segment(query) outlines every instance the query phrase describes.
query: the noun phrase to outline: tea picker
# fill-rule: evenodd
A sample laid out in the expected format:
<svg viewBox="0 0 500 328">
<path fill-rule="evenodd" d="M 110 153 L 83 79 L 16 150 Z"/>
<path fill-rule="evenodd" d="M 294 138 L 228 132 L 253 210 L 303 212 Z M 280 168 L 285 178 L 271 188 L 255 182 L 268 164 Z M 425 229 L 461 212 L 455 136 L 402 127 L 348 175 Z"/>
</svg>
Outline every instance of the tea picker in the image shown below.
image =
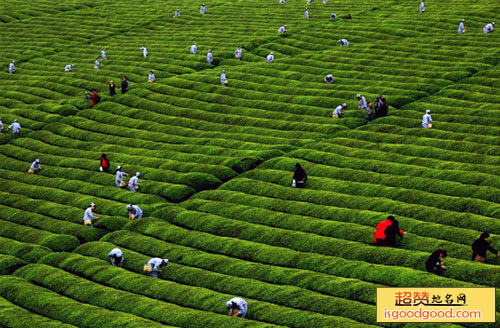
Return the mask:
<svg viewBox="0 0 500 328">
<path fill-rule="evenodd" d="M 347 39 L 342 39 L 338 40 L 338 42 L 341 47 L 345 47 L 349 46 L 349 43 Z"/>
<path fill-rule="evenodd" d="M 424 5 L 424 0 L 421 0 L 419 11 L 421 13 L 425 11 L 426 11 L 425 4 Z"/>
<path fill-rule="evenodd" d="M 237 46 L 239 47 L 235 50 L 234 55 L 234 57 L 239 60 L 243 59 L 242 58 L 242 50 L 241 46 Z"/>
<path fill-rule="evenodd" d="M 494 30 L 495 23 L 493 22 L 490 23 L 483 27 L 483 33 L 487 34 L 488 33 L 493 32 Z"/>
<path fill-rule="evenodd" d="M 72 70 L 75 66 L 74 64 L 69 64 L 65 66 L 65 72 L 71 72 Z"/>
<path fill-rule="evenodd" d="M 38 171 L 42 170 L 39 159 L 36 159 L 32 164 L 30 167 L 30 170 L 29 168 L 28 173 L 33 174 L 37 173 Z"/>
<path fill-rule="evenodd" d="M 128 209 L 129 219 L 132 220 L 136 219 L 140 219 L 143 217 L 143 213 L 142 209 L 138 206 L 136 205 L 130 204 L 126 206 L 127 211 Z"/>
<path fill-rule="evenodd" d="M 376 231 L 374 233 L 374 242 L 376 246 L 392 246 L 392 247 L 396 246 L 396 235 L 403 239 L 403 235 L 406 234 L 404 231 L 399 228 L 399 222 L 392 216 L 388 216 L 386 220 L 379 222 L 376 227 Z"/>
<path fill-rule="evenodd" d="M 329 84 L 332 84 L 334 82 L 334 78 L 332 74 L 327 74 L 325 77 L 324 81 Z"/>
<path fill-rule="evenodd" d="M 190 54 L 195 55 L 197 52 L 197 47 L 196 43 L 192 43 L 194 44 L 190 47 Z"/>
<path fill-rule="evenodd" d="M 180 9 L 177 9 L 175 12 L 173 17 L 179 17 L 180 15 Z"/>
<path fill-rule="evenodd" d="M 112 265 L 114 266 L 121 267 L 123 266 L 123 260 L 124 260 L 123 256 L 123 252 L 118 248 L 114 248 L 109 252 L 108 256 Z"/>
<path fill-rule="evenodd" d="M 301 166 L 299 163 L 296 163 L 295 169 L 292 182 L 292 187 L 297 188 L 302 188 L 304 187 L 307 180 L 307 175 L 305 171 Z"/>
<path fill-rule="evenodd" d="M 348 104 L 344 103 L 335 108 L 335 109 L 332 116 L 334 118 L 341 118 L 343 113 L 345 113 L 345 108 L 346 110 L 347 105 Z"/>
<path fill-rule="evenodd" d="M 266 63 L 273 63 L 274 61 L 274 55 L 272 51 L 266 58 Z"/>
<path fill-rule="evenodd" d="M 148 52 L 147 48 L 143 45 L 142 47 L 141 45 L 141 49 L 143 52 L 143 57 L 147 57 L 148 56 Z"/>
<path fill-rule="evenodd" d="M 166 266 L 169 260 L 167 259 L 155 258 L 151 258 L 143 268 L 143 271 L 148 274 L 152 277 L 154 278 L 158 278 L 158 274 L 162 274 L 163 272 L 161 268 Z"/>
<path fill-rule="evenodd" d="M 201 9 L 200 7 L 200 12 L 201 14 L 205 14 L 207 13 L 205 4 L 202 4 Z"/>
<path fill-rule="evenodd" d="M 488 240 L 490 236 L 487 232 L 485 232 L 480 235 L 480 238 L 475 241 L 472 245 L 472 249 L 473 253 L 472 256 L 472 260 L 477 262 L 486 263 L 486 252 L 489 251 L 496 255 L 497 257 L 500 256 L 499 252 L 492 247 L 489 243 Z"/>
<path fill-rule="evenodd" d="M 138 179 L 140 176 L 140 172 L 136 172 L 136 175 L 129 180 L 128 185 L 130 191 L 134 191 L 134 192 L 138 190 L 139 188 L 139 184 Z"/>
<path fill-rule="evenodd" d="M 426 268 L 428 272 L 437 274 L 438 275 L 442 275 L 446 269 L 446 267 L 440 258 L 446 258 L 447 256 L 447 251 L 443 249 L 438 249 L 431 254 L 426 262 Z"/>
<path fill-rule="evenodd" d="M 107 58 L 106 51 L 105 53 L 106 49 L 104 48 L 103 48 L 101 50 L 101 58 L 104 60 L 108 59 Z"/>
<path fill-rule="evenodd" d="M 151 70 L 148 76 L 148 82 L 150 83 L 154 83 L 156 78 L 154 72 L 154 70 Z"/>
<path fill-rule="evenodd" d="M 461 34 L 466 32 L 465 27 L 465 19 L 462 19 L 459 25 L 458 29 L 458 33 Z"/>
<path fill-rule="evenodd" d="M 210 48 L 207 53 L 207 55 L 206 59 L 209 64 L 212 64 L 212 51 Z"/>
<path fill-rule="evenodd" d="M 425 128 L 432 128 L 432 120 L 431 113 L 430 109 L 428 109 L 422 119 L 422 127 Z"/>
<path fill-rule="evenodd" d="M 243 299 L 238 297 L 235 297 L 225 303 L 226 304 L 226 308 L 230 310 L 228 314 L 229 315 L 235 317 L 240 317 L 244 318 L 245 317 L 247 312 L 248 306 L 247 302 Z"/>
<path fill-rule="evenodd" d="M 220 75 L 221 85 L 226 86 L 228 85 L 228 81 L 226 77 L 225 70 L 222 70 L 221 77 Z"/>
<path fill-rule="evenodd" d="M 0 117 L 0 133 L 2 133 L 4 128 L 3 125 L 2 121 L 2 117 Z"/>
<path fill-rule="evenodd" d="M 281 26 L 278 30 L 278 34 L 280 34 L 284 35 L 287 31 L 287 25 L 285 25 Z"/>
<path fill-rule="evenodd" d="M 20 124 L 19 124 L 17 119 L 14 119 L 14 121 L 8 128 L 8 129 L 12 129 L 12 134 L 15 135 L 19 135 L 20 133 L 20 128 L 21 128 Z"/>
<path fill-rule="evenodd" d="M 93 203 L 92 202 L 86 210 L 85 209 L 83 220 L 85 225 L 88 226 L 93 226 L 92 221 L 93 220 L 97 220 L 100 218 L 94 215 L 93 214 L 94 209 L 95 211 L 96 205 Z"/>
<path fill-rule="evenodd" d="M 15 72 L 16 71 L 15 66 L 15 60 L 11 60 L 13 61 L 9 64 L 9 73 L 11 74 Z"/>
<path fill-rule="evenodd" d="M 126 185 L 124 181 L 123 180 L 123 175 L 128 176 L 130 175 L 122 171 L 122 166 L 117 166 L 116 172 L 115 183 L 118 188 L 121 188 L 125 186 Z"/>
</svg>

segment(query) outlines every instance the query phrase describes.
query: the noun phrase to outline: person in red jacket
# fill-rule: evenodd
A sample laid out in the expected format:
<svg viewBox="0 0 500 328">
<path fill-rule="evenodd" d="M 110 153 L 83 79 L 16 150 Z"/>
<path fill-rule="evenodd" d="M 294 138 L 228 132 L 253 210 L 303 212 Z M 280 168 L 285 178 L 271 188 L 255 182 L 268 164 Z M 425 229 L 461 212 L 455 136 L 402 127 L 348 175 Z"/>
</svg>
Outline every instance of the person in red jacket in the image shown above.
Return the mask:
<svg viewBox="0 0 500 328">
<path fill-rule="evenodd" d="M 105 172 L 109 172 L 110 162 L 107 158 L 107 156 L 106 154 L 102 154 L 101 159 L 100 157 L 100 162 L 101 166 L 100 167 L 100 171 Z"/>
<path fill-rule="evenodd" d="M 400 236 L 401 239 L 405 233 L 405 232 L 399 228 L 399 224 L 397 220 L 393 216 L 389 216 L 386 220 L 383 221 L 378 224 L 374 233 L 374 241 L 375 245 L 380 246 L 396 246 L 396 236 Z"/>
</svg>

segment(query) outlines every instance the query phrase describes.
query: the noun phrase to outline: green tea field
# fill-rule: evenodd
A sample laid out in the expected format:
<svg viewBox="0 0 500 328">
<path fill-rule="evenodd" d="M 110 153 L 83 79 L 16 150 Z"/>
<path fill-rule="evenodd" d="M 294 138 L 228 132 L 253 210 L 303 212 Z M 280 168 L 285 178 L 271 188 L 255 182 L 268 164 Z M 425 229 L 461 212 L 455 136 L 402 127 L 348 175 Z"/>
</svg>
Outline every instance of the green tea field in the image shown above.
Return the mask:
<svg viewBox="0 0 500 328">
<path fill-rule="evenodd" d="M 163 327 L 203 328 L 460 327 L 500 327 L 500 289 L 496 291 L 496 323 L 385 323 L 376 321 L 376 292 L 378 287 L 500 287 L 500 258 L 489 252 L 486 263 L 472 262 L 471 244 L 486 231 L 492 248 L 500 249 L 500 32 L 483 33 L 484 25 L 500 20 L 500 1 L 426 0 L 426 12 L 419 13 L 420 0 L 320 0 L 289 0 L 282 5 L 278 0 L 205 0 L 207 14 L 199 13 L 202 2 L 175 0 L 1 0 L 0 9 L 0 116 L 4 131 L 0 135 L 0 327 L 72 328 Z M 392 214 L 406 233 L 395 247 L 377 247 L 372 240 L 376 225 Z M 389 105 L 389 115 L 367 122 L 365 111 L 358 108 L 358 93 L 372 103 L 381 94 Z M 437 249 L 447 249 L 446 270 L 442 276 L 427 272 L 425 263 L 430 254 Z M 138 192 L 115 186 L 115 169 L 119 164 L 131 176 L 140 171 Z M 246 318 L 230 317 L 224 303 L 235 296 L 249 302 Z M 143 273 L 143 267 L 153 256 L 170 260 L 157 280 Z M 304 189 L 291 187 L 296 162 L 301 164 L 308 176 Z M 107 254 L 116 246 L 123 251 L 123 268 L 111 266 Z M 126 205 L 139 205 L 145 217 L 130 221 Z M 95 202 L 93 227 L 84 225 L 84 211 Z M 84 94 L 96 88 L 102 100 L 93 107 Z M 422 117 L 430 109 L 433 128 L 422 129 Z M 101 153 L 110 160 L 110 173 L 100 171 Z M 331 117 L 335 108 L 345 102 L 347 106 L 341 118 Z M 35 174 L 27 173 L 36 158 L 43 169 Z M 15 119 L 21 125 L 19 136 L 9 128 Z M 121 85 L 124 75 L 129 81 L 129 91 L 122 94 Z M 116 84 L 116 95 L 111 96 L 108 89 L 110 79 Z M 324 82 L 327 73 L 335 76 L 332 85 Z M 467 32 L 456 33 L 462 18 Z M 241 61 L 233 55 L 238 46 L 242 47 Z M 339 47 L 338 39 L 347 39 L 350 46 Z M 288 32 L 279 35 L 277 30 L 286 23 Z M 148 75 L 153 69 L 156 81 L 149 84 Z M 228 85 L 220 85 L 223 69 Z M 209 48 L 213 56 L 212 64 L 206 61 Z M 275 62 L 265 62 L 272 51 Z M 197 54 L 189 54 L 194 42 Z M 14 59 L 15 71 L 8 70 Z M 104 47 L 107 59 L 100 58 Z M 97 56 L 101 67 L 94 68 Z"/>
</svg>

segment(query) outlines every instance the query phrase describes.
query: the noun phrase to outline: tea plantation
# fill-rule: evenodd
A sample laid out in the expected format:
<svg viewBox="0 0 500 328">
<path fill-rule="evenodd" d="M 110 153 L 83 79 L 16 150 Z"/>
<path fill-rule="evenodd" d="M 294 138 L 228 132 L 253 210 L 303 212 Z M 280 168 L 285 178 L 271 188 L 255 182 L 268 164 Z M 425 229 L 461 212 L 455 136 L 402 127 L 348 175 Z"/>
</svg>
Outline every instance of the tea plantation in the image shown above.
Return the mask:
<svg viewBox="0 0 500 328">
<path fill-rule="evenodd" d="M 488 265 L 471 261 L 471 245 L 484 231 L 491 233 L 490 244 L 500 249 L 500 33 L 482 34 L 485 24 L 500 20 L 500 1 L 427 0 L 425 13 L 420 13 L 418 0 L 316 0 L 308 5 L 309 19 L 304 18 L 305 0 L 205 0 L 207 14 L 198 12 L 202 2 L 146 0 L 1 0 L 0 9 L 0 115 L 4 128 L 0 141 L 0 327 L 126 327 L 249 328 L 278 327 L 303 328 L 332 327 L 423 327 L 419 324 L 389 324 L 376 322 L 376 288 L 401 286 L 500 287 L 500 260 L 489 254 Z M 374 226 L 392 214 L 407 233 L 396 248 L 373 246 Z M 98 171 L 102 152 L 111 160 L 111 174 L 118 164 L 129 174 L 141 172 L 139 192 L 115 187 L 115 175 Z M 366 124 L 365 113 L 358 108 L 357 93 L 372 101 L 381 93 L 390 104 L 389 115 Z M 443 276 L 426 273 L 425 260 L 438 247 L 448 250 L 447 269 Z M 246 319 L 229 317 L 224 302 L 236 296 L 247 300 L 249 309 Z M 170 259 L 159 280 L 143 274 L 143 266 L 152 256 Z M 309 177 L 304 189 L 290 187 L 295 163 L 301 163 Z M 123 269 L 111 266 L 106 254 L 115 246 L 125 251 Z M 95 227 L 83 226 L 83 213 L 92 201 L 97 205 Z M 94 88 L 101 92 L 102 102 L 91 108 L 85 101 L 85 91 Z M 142 207 L 145 218 L 130 221 L 125 206 L 131 203 Z M 493 327 L 497 324 L 428 324 L 424 327 Z M 433 129 L 422 129 L 422 116 L 428 108 L 432 111 Z M 345 102 L 348 106 L 342 119 L 332 118 L 333 109 Z M 27 174 L 31 163 L 39 157 L 43 170 L 36 174 Z M 16 118 L 21 125 L 20 136 L 13 136 L 8 127 Z M 105 47 L 107 57 L 95 71 L 94 61 Z M 119 88 L 124 75 L 130 82 L 130 90 L 123 95 Z M 496 292 L 496 319 L 500 322 L 500 291 Z M 116 83 L 117 96 L 107 93 L 110 79 Z M 466 19 L 466 34 L 456 33 L 461 19 Z M 242 60 L 235 59 L 233 53 L 240 44 L 243 50 Z M 227 75 L 228 87 L 219 83 L 222 69 Z M 276 32 L 284 23 L 289 29 L 284 37 Z M 324 83 L 325 74 L 334 74 L 334 84 Z M 270 51 L 276 56 L 273 64 L 264 62 Z M 147 83 L 150 70 L 154 70 L 156 83 Z M 213 52 L 213 64 L 206 62 L 208 48 Z M 348 39 L 349 47 L 339 47 L 338 39 Z M 198 54 L 189 54 L 191 44 L 197 43 Z M 16 71 L 11 75 L 7 68 L 14 59 Z M 149 56 L 143 58 L 142 45 L 148 48 Z M 70 73 L 63 69 L 69 64 L 75 65 Z"/>
</svg>

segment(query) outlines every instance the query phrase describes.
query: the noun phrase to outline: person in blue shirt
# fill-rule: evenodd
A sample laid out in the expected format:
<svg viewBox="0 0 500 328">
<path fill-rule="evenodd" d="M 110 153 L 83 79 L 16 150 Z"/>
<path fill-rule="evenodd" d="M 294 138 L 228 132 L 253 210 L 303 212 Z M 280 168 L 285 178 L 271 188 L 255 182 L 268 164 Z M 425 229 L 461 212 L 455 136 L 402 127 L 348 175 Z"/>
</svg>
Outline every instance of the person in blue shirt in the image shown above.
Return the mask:
<svg viewBox="0 0 500 328">
<path fill-rule="evenodd" d="M 138 178 L 140 177 L 140 172 L 136 172 L 136 175 L 129 180 L 128 185 L 130 191 L 134 191 L 134 192 L 138 190 L 139 186 Z"/>
<path fill-rule="evenodd" d="M 104 48 L 103 48 L 101 50 L 101 57 L 104 61 L 105 60 L 107 59 L 106 52 L 105 53 L 106 49 Z"/>
<path fill-rule="evenodd" d="M 422 119 L 422 127 L 425 128 L 431 128 L 432 126 L 432 120 L 431 113 L 430 109 L 428 109 Z"/>
<path fill-rule="evenodd" d="M 212 64 L 212 51 L 210 48 L 207 53 L 207 55 L 206 59 L 209 64 Z"/>
<path fill-rule="evenodd" d="M 173 17 L 179 17 L 180 15 L 180 9 L 177 9 L 175 12 Z"/>
<path fill-rule="evenodd" d="M 344 103 L 335 108 L 335 109 L 332 116 L 334 118 L 341 118 L 343 113 L 345 113 L 345 108 L 346 110 L 347 105 L 348 104 Z"/>
<path fill-rule="evenodd" d="M 69 64 L 65 66 L 65 72 L 71 72 L 72 70 L 75 66 L 76 65 L 70 64 Z"/>
<path fill-rule="evenodd" d="M 221 85 L 226 86 L 228 85 L 228 82 L 226 77 L 225 70 L 222 70 L 221 77 L 220 75 Z"/>
<path fill-rule="evenodd" d="M 205 14 L 207 13 L 205 4 L 202 4 L 201 9 L 200 7 L 200 12 L 201 14 Z"/>
<path fill-rule="evenodd" d="M 197 52 L 197 47 L 196 43 L 192 43 L 194 44 L 190 47 L 190 54 L 195 55 Z"/>
<path fill-rule="evenodd" d="M 496 23 L 492 22 L 488 24 L 483 28 L 483 33 L 486 34 L 494 31 L 494 28 L 495 24 Z"/>
<path fill-rule="evenodd" d="M 129 219 L 132 220 L 136 219 L 140 219 L 143 217 L 143 213 L 142 209 L 138 206 L 136 205 L 130 204 L 126 206 L 127 211 L 128 209 Z"/>
<path fill-rule="evenodd" d="M 349 46 L 349 43 L 347 39 L 340 39 L 339 41 L 338 39 L 338 44 L 339 42 L 340 47 L 345 47 Z"/>
<path fill-rule="evenodd" d="M 85 210 L 83 220 L 85 225 L 92 226 L 93 226 L 92 222 L 93 220 L 97 220 L 100 218 L 93 214 L 93 212 L 96 208 L 96 205 L 93 203 L 91 203 L 89 207 Z"/>
<path fill-rule="evenodd" d="M 235 50 L 234 54 L 235 58 L 237 58 L 239 60 L 243 59 L 242 58 L 242 50 L 241 46 L 237 46 L 239 47 Z"/>
<path fill-rule="evenodd" d="M 108 254 L 108 256 L 112 265 L 118 267 L 122 267 L 123 265 L 124 258 L 123 256 L 123 252 L 118 248 L 113 248 Z"/>
<path fill-rule="evenodd" d="M 274 61 L 274 55 L 272 51 L 266 58 L 266 63 L 273 63 Z"/>
<path fill-rule="evenodd" d="M 41 168 L 40 164 L 40 160 L 38 159 L 36 159 L 32 164 L 30 167 L 31 168 L 27 171 L 31 174 L 34 174 L 43 169 Z"/>
<path fill-rule="evenodd" d="M 9 64 L 9 73 L 12 74 L 16 71 L 15 66 L 15 60 L 11 60 L 13 61 Z"/>
<path fill-rule="evenodd" d="M 419 11 L 421 13 L 425 11 L 426 9 L 425 7 L 424 0 L 421 0 Z"/>
<path fill-rule="evenodd" d="M 309 17 L 309 15 L 308 8 L 305 8 L 304 14 L 304 18 L 308 19 Z"/>
<path fill-rule="evenodd" d="M 151 70 L 148 76 L 148 82 L 150 83 L 154 83 L 156 78 L 155 77 L 154 70 Z"/>
<path fill-rule="evenodd" d="M 95 62 L 94 68 L 95 70 L 99 70 L 101 65 L 101 63 L 99 61 L 99 57 L 96 57 Z"/>
<path fill-rule="evenodd" d="M 458 29 L 458 33 L 460 34 L 465 33 L 466 29 L 465 31 L 465 19 L 462 19 L 459 25 Z"/>
<path fill-rule="evenodd" d="M 19 135 L 20 133 L 20 128 L 21 128 L 20 124 L 19 124 L 17 119 L 14 119 L 14 121 L 8 128 L 8 129 L 12 129 L 12 134 L 15 135 Z"/>
<path fill-rule="evenodd" d="M 147 48 L 143 45 L 141 48 L 141 49 L 143 52 L 143 57 L 147 57 L 148 56 L 148 52 Z"/>
<path fill-rule="evenodd" d="M 287 31 L 287 25 L 285 25 L 281 26 L 278 30 L 278 34 L 285 34 Z"/>
<path fill-rule="evenodd" d="M 169 260 L 167 259 L 155 258 L 151 258 L 147 263 L 147 265 L 151 266 L 152 271 L 150 272 L 149 273 L 150 276 L 154 278 L 158 278 L 158 274 L 162 274 L 163 272 L 161 269 L 161 268 L 166 266 L 167 265 Z"/>
<path fill-rule="evenodd" d="M 356 96 L 359 101 L 359 106 L 358 104 L 359 109 L 364 110 L 366 110 L 367 106 L 367 104 L 366 100 L 364 96 L 360 94 L 356 94 L 358 95 Z"/>
<path fill-rule="evenodd" d="M 122 166 L 117 166 L 116 172 L 115 183 L 118 188 L 121 188 L 125 186 L 125 182 L 123 181 L 123 177 L 124 175 L 128 177 L 130 175 L 122 171 Z"/>
</svg>

